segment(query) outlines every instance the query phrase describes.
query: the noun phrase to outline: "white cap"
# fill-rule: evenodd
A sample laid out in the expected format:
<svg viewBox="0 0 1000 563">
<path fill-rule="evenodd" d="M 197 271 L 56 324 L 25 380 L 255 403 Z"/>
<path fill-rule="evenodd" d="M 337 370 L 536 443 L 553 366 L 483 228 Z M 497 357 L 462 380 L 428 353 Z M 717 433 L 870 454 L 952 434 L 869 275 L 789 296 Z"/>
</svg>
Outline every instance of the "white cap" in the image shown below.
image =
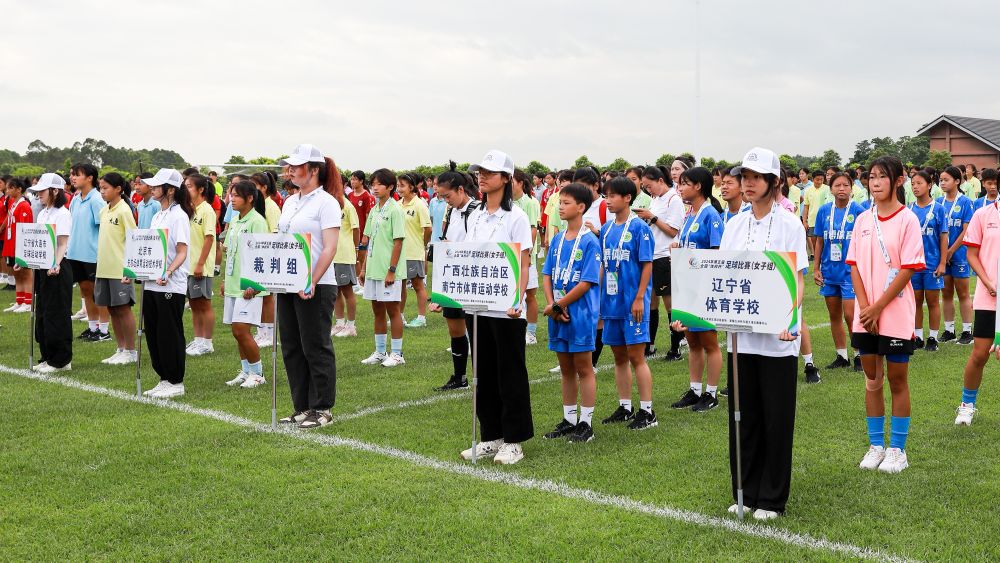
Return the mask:
<svg viewBox="0 0 1000 563">
<path fill-rule="evenodd" d="M 326 161 L 321 151 L 313 145 L 309 144 L 300 144 L 295 149 L 291 155 L 279 161 L 278 165 L 290 165 L 295 166 L 304 164 L 308 162 L 314 162 L 321 163 Z"/>
<path fill-rule="evenodd" d="M 491 150 L 484 156 L 481 164 L 474 164 L 469 167 L 469 172 L 477 172 L 482 169 L 494 172 L 504 172 L 508 174 L 513 174 L 514 170 L 514 165 L 510 156 L 503 152 L 498 150 Z"/>
<path fill-rule="evenodd" d="M 740 174 L 744 168 L 763 174 L 772 174 L 779 177 L 781 173 L 780 161 L 777 155 L 769 149 L 759 147 L 755 147 L 748 151 L 745 155 L 740 166 L 733 168 L 733 174 Z"/>
<path fill-rule="evenodd" d="M 142 182 L 150 186 L 160 186 L 164 184 L 168 184 L 178 188 L 182 186 L 183 178 L 181 174 L 176 169 L 162 168 L 151 178 L 141 179 Z"/>
<path fill-rule="evenodd" d="M 32 192 L 39 192 L 50 188 L 65 189 L 65 180 L 57 174 L 53 173 L 44 173 L 36 184 L 26 189 Z"/>
</svg>

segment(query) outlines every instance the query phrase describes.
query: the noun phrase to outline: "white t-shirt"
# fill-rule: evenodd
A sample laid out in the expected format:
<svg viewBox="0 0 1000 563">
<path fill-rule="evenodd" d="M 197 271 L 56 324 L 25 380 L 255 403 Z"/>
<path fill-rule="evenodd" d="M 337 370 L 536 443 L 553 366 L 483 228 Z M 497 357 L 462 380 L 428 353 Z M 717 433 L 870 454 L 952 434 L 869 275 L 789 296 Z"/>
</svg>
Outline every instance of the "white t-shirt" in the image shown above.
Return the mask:
<svg viewBox="0 0 1000 563">
<path fill-rule="evenodd" d="M 600 210 L 602 205 L 605 200 L 604 196 L 598 196 L 593 202 L 583 216 L 583 224 L 591 223 L 597 230 L 599 232 L 605 223 L 609 220 L 614 218 L 613 214 L 607 211 L 605 206 L 605 220 L 601 222 L 601 215 Z"/>
<path fill-rule="evenodd" d="M 55 228 L 56 236 L 69 236 L 72 224 L 72 216 L 68 209 L 64 207 L 45 207 L 37 214 L 35 223 L 40 224 L 54 224 Z"/>
<path fill-rule="evenodd" d="M 472 222 L 466 221 L 472 219 L 472 215 L 475 211 L 469 212 L 467 208 L 474 203 L 470 197 L 461 209 L 456 208 L 450 209 L 450 214 L 449 221 L 447 225 L 447 231 L 443 233 L 444 238 L 449 242 L 461 242 L 466 240 L 466 222 L 471 226 Z M 462 216 L 467 213 L 470 214 L 468 218 Z"/>
<path fill-rule="evenodd" d="M 190 241 L 190 219 L 178 204 L 172 204 L 154 215 L 150 224 L 150 229 L 167 229 L 168 233 L 166 262 L 168 269 L 176 257 L 177 253 L 177 245 L 182 243 L 188 246 Z M 186 259 L 168 279 L 166 285 L 161 286 L 152 281 L 145 283 L 144 289 L 150 291 L 164 293 L 186 294 L 188 273 L 187 261 Z"/>
<path fill-rule="evenodd" d="M 683 202 L 675 189 L 671 188 L 659 197 L 653 197 L 648 210 L 661 221 L 675 229 L 680 230 L 683 225 L 685 212 Z M 676 237 L 672 237 L 655 225 L 651 225 L 650 228 L 653 234 L 654 248 L 654 259 L 670 256 L 670 247 Z"/>
<path fill-rule="evenodd" d="M 342 210 L 338 201 L 331 195 L 320 187 L 304 197 L 299 194 L 291 195 L 284 203 L 278 225 L 278 233 L 310 234 L 312 263 L 315 264 L 324 248 L 322 231 L 329 228 L 335 228 L 339 230 L 342 220 Z M 335 271 L 332 264 L 316 283 L 320 285 L 337 285 Z"/>
<path fill-rule="evenodd" d="M 808 267 L 808 259 L 805 230 L 799 218 L 776 203 L 771 212 L 761 220 L 757 220 L 752 210 L 738 214 L 728 221 L 720 245 L 720 250 L 772 250 L 796 253 L 796 268 L 799 273 Z M 743 333 L 739 334 L 738 353 L 754 354 L 772 357 L 798 356 L 800 347 L 800 338 L 790 341 L 781 341 L 776 334 Z M 727 350 L 732 350 L 732 334 L 727 336 Z"/>
<path fill-rule="evenodd" d="M 525 212 L 512 203 L 512 208 L 509 212 L 499 208 L 492 214 L 487 212 L 485 202 L 482 207 L 472 212 L 468 219 L 468 231 L 464 241 L 473 242 L 497 242 L 518 243 L 522 252 L 532 248 L 532 242 L 530 222 Z M 479 314 L 485 316 L 507 319 L 506 312 L 487 311 Z M 522 318 L 524 318 L 526 309 L 522 304 Z"/>
</svg>

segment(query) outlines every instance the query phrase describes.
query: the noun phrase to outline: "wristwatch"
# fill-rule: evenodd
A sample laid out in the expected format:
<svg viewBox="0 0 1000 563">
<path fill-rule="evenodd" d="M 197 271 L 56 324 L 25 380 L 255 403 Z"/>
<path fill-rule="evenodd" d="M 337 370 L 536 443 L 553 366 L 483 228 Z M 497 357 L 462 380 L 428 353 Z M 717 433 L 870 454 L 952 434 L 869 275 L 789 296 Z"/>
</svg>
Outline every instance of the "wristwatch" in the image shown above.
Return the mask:
<svg viewBox="0 0 1000 563">
<path fill-rule="evenodd" d="M 391 265 L 390 267 L 389 265 L 388 271 L 392 273 L 395 273 L 397 268 L 396 267 L 395 265 Z"/>
<path fill-rule="evenodd" d="M 649 223 L 650 225 L 654 225 L 658 222 L 658 218 L 657 216 L 653 216 L 650 220 Z"/>
</svg>

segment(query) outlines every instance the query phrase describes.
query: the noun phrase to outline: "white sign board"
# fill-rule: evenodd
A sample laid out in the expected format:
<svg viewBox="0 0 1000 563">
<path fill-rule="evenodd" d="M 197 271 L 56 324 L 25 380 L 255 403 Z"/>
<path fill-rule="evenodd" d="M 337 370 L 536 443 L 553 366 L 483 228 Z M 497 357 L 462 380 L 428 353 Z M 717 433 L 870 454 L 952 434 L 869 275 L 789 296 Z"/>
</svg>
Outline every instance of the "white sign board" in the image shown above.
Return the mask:
<svg viewBox="0 0 1000 563">
<path fill-rule="evenodd" d="M 15 264 L 23 268 L 48 270 L 55 267 L 56 241 L 55 224 L 18 223 L 15 244 Z"/>
<path fill-rule="evenodd" d="M 240 288 L 277 293 L 296 293 L 312 288 L 312 279 L 311 239 L 309 234 L 255 234 L 247 233 L 240 236 Z"/>
<path fill-rule="evenodd" d="M 521 297 L 519 290 L 520 266 L 520 245 L 515 243 L 479 242 L 436 242 L 434 252 L 431 300 L 444 307 L 485 306 L 487 310 L 503 312 L 520 305 Z"/>
<path fill-rule="evenodd" d="M 166 259 L 167 253 L 168 229 L 131 229 L 126 232 L 125 247 L 125 262 L 123 266 L 123 277 L 139 281 L 154 281 L 165 277 L 168 264 Z"/>
</svg>

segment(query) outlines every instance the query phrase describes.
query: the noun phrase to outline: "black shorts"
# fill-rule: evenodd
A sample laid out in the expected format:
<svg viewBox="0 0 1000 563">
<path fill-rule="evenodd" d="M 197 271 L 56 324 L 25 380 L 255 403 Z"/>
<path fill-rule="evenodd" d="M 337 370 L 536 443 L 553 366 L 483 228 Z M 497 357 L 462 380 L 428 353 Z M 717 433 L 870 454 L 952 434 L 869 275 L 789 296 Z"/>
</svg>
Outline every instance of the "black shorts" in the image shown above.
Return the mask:
<svg viewBox="0 0 1000 563">
<path fill-rule="evenodd" d="M 442 313 L 443 317 L 447 319 L 464 319 L 465 315 L 462 308 L 444 307 Z"/>
<path fill-rule="evenodd" d="M 974 321 L 973 336 L 976 338 L 987 338 L 991 340 L 995 339 L 996 329 L 996 312 L 987 310 L 974 310 Z"/>
<path fill-rule="evenodd" d="M 881 356 L 900 355 L 912 355 L 914 351 L 914 342 L 912 338 L 906 339 L 897 338 L 881 335 L 874 335 L 867 332 L 853 332 L 851 335 L 851 345 L 863 354 L 876 354 Z"/>
<path fill-rule="evenodd" d="M 671 296 L 671 257 L 655 258 L 652 263 L 652 275 L 653 291 L 656 296 Z"/>
<path fill-rule="evenodd" d="M 66 258 L 66 263 L 69 264 L 72 270 L 74 284 L 83 281 L 95 281 L 96 277 L 96 263 L 83 262 Z"/>
</svg>

